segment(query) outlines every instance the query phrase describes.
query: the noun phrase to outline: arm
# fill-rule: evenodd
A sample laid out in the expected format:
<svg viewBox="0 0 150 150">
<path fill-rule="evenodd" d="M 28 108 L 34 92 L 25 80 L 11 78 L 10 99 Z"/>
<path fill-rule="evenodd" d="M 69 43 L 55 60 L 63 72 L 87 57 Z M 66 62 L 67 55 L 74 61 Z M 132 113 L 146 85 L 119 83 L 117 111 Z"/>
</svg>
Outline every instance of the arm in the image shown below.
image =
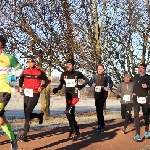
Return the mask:
<svg viewBox="0 0 150 150">
<path fill-rule="evenodd" d="M 112 81 L 110 76 L 108 76 L 108 80 L 109 88 L 112 89 L 113 85 L 113 81 Z"/>
<path fill-rule="evenodd" d="M 23 71 L 22 67 L 17 60 L 18 59 L 14 56 L 12 55 L 10 56 L 11 66 L 15 69 L 16 73 L 16 75 L 15 73 L 16 77 L 22 76 L 21 75 Z"/>
<path fill-rule="evenodd" d="M 41 71 L 41 79 L 45 81 L 41 86 L 42 88 L 46 88 L 50 82 L 50 81 L 46 75 L 44 71 Z"/>
<path fill-rule="evenodd" d="M 79 77 L 77 78 L 82 79 L 85 81 L 82 86 L 87 86 L 85 85 L 89 84 L 89 79 L 86 77 L 80 72 L 79 73 Z"/>
<path fill-rule="evenodd" d="M 116 94 L 115 94 L 117 98 L 122 98 L 121 93 L 121 83 L 120 83 L 117 88 L 116 90 Z"/>
</svg>

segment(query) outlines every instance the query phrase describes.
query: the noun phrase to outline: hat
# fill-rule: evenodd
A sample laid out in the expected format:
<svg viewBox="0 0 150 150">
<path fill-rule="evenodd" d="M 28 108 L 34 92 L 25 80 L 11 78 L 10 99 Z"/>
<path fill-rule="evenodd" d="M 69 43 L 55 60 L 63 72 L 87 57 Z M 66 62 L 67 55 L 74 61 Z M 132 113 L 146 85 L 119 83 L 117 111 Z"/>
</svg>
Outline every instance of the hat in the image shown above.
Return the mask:
<svg viewBox="0 0 150 150">
<path fill-rule="evenodd" d="M 142 64 L 139 64 L 139 66 L 143 66 L 145 68 L 148 66 L 144 63 L 140 63 Z"/>
<path fill-rule="evenodd" d="M 130 74 L 125 74 L 124 78 L 125 77 L 129 77 L 130 78 L 131 77 Z"/>
<path fill-rule="evenodd" d="M 66 63 L 71 63 L 72 65 L 73 67 L 75 63 L 76 62 L 72 59 L 68 59 Z"/>
<path fill-rule="evenodd" d="M 4 35 L 0 35 L 0 41 L 2 44 L 2 46 L 6 46 L 6 39 L 2 36 Z"/>
<path fill-rule="evenodd" d="M 32 56 L 28 56 L 27 61 L 37 62 L 36 61 L 36 57 Z"/>
</svg>

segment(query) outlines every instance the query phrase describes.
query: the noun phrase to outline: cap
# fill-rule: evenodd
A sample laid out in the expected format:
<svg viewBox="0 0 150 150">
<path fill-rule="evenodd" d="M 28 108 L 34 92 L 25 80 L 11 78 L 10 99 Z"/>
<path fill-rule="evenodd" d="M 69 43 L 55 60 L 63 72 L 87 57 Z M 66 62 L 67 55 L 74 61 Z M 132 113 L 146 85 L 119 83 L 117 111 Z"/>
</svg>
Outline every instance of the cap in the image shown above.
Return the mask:
<svg viewBox="0 0 150 150">
<path fill-rule="evenodd" d="M 0 35 L 0 41 L 2 44 L 2 46 L 6 46 L 6 40 L 3 35 Z"/>
<path fill-rule="evenodd" d="M 75 61 L 72 59 L 68 59 L 66 63 L 71 63 L 73 67 L 75 65 Z"/>
<path fill-rule="evenodd" d="M 131 77 L 130 74 L 125 74 L 124 78 L 125 77 L 129 77 L 130 78 Z"/>
</svg>

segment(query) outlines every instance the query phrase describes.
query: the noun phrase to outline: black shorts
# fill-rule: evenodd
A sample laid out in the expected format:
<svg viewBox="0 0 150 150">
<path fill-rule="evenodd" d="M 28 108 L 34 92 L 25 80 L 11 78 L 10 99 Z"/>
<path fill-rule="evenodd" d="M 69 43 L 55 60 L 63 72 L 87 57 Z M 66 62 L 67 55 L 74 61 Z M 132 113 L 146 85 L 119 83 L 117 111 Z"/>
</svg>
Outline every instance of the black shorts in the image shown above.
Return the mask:
<svg viewBox="0 0 150 150">
<path fill-rule="evenodd" d="M 0 93 L 0 117 L 3 116 L 3 115 L 5 111 L 4 109 L 5 107 L 8 103 L 11 97 L 11 94 L 10 94 L 6 92 L 7 93 L 1 92 Z"/>
</svg>

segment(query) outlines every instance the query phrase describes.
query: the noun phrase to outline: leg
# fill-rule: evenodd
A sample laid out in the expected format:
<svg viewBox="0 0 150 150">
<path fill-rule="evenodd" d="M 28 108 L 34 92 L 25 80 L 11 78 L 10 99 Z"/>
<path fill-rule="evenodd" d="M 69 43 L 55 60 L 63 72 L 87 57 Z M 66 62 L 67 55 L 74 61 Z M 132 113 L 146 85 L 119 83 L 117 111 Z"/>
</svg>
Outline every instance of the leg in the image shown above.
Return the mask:
<svg viewBox="0 0 150 150">
<path fill-rule="evenodd" d="M 121 113 L 122 119 L 125 119 L 126 108 L 126 104 L 121 104 Z"/>
<path fill-rule="evenodd" d="M 148 113 L 149 109 L 149 105 L 147 102 L 146 104 L 142 104 L 143 120 L 144 118 L 145 124 L 145 131 L 148 132 L 149 130 L 149 111 Z"/>
<path fill-rule="evenodd" d="M 24 109 L 25 113 L 25 117 L 24 132 L 24 136 L 27 136 L 27 132 L 29 131 L 29 123 L 31 119 L 31 115 L 33 110 L 37 104 L 39 97 L 40 94 L 39 93 L 35 93 L 34 92 L 33 97 L 25 97 L 24 101 L 25 107 L 25 111 Z"/>
<path fill-rule="evenodd" d="M 139 113 L 139 108 L 140 104 L 137 102 L 137 98 L 135 95 L 133 98 L 134 114 L 134 118 L 135 122 L 134 120 L 135 124 L 136 134 L 133 139 L 133 140 L 137 141 L 141 141 L 142 140 L 140 136 L 140 126 Z"/>
<path fill-rule="evenodd" d="M 139 105 L 137 101 L 134 101 L 134 105 L 133 103 L 134 109 L 134 116 L 135 124 L 136 134 L 140 135 L 140 126 L 139 113 Z"/>
<path fill-rule="evenodd" d="M 17 139 L 16 134 L 15 136 L 12 130 L 11 125 L 7 120 L 4 114 L 5 110 L 4 109 L 7 104 L 9 101 L 11 97 L 11 94 L 7 93 L 0 93 L 0 125 L 2 129 L 7 135 L 11 141 L 11 148 L 15 148 L 19 147 L 17 145 Z"/>
<path fill-rule="evenodd" d="M 100 131 L 101 129 L 103 132 L 104 128 L 104 121 L 103 108 L 105 101 L 106 103 L 106 98 L 101 99 L 103 98 L 99 99 L 97 104 L 96 109 L 98 121 L 98 131 L 100 127 Z"/>
<path fill-rule="evenodd" d="M 132 104 L 131 103 L 127 103 L 129 104 L 126 104 L 126 108 L 125 119 L 124 126 L 124 130 L 126 130 L 127 126 L 128 126 L 131 113 L 132 108 Z"/>
</svg>

